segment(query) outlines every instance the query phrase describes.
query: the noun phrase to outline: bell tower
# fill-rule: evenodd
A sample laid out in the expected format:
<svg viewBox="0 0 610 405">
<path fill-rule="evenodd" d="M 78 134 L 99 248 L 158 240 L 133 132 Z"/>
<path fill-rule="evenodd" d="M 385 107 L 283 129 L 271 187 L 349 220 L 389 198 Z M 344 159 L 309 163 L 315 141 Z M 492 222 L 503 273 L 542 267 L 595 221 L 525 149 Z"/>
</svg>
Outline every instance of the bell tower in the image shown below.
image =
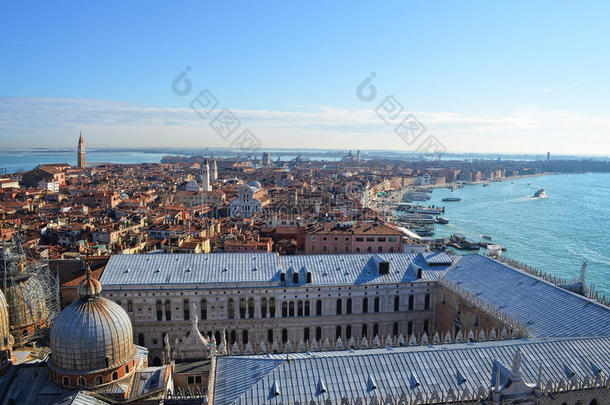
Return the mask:
<svg viewBox="0 0 610 405">
<path fill-rule="evenodd" d="M 82 134 L 81 130 L 78 144 L 77 161 L 77 166 L 81 168 L 85 168 L 86 167 L 85 160 L 85 151 L 84 142 Z"/>
</svg>

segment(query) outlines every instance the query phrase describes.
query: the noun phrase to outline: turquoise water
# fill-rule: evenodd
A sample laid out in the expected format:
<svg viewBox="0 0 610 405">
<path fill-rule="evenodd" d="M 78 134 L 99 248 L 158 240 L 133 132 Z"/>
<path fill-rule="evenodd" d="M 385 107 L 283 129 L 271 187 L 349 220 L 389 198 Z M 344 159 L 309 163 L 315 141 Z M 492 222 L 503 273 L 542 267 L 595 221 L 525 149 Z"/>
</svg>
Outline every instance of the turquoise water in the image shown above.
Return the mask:
<svg viewBox="0 0 610 405">
<path fill-rule="evenodd" d="M 554 175 L 491 183 L 489 187 L 478 185 L 467 186 L 452 192 L 447 189 L 436 189 L 426 204 L 446 206 L 445 217 L 451 222 L 446 225 L 436 225 L 435 237 L 445 237 L 457 232 L 479 241 L 482 235 L 493 236 L 493 241 L 507 248 L 505 255 L 550 273 L 571 279 L 578 276 L 583 261 L 587 260 L 587 282 L 594 282 L 598 291 L 610 296 L 610 173 L 598 174 L 586 174 Z M 536 191 L 544 186 L 549 198 L 539 199 L 530 198 Z M 441 202 L 443 197 L 461 197 L 461 202 Z"/>
</svg>

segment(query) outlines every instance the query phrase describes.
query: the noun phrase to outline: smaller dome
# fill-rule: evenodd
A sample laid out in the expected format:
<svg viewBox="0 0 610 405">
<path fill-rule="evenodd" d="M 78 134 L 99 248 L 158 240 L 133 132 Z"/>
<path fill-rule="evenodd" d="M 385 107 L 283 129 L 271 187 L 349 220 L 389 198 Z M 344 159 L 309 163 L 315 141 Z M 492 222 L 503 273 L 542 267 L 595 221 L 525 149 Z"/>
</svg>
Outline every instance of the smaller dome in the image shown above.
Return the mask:
<svg viewBox="0 0 610 405">
<path fill-rule="evenodd" d="M 73 373 L 79 373 L 87 374 L 119 367 L 128 363 L 134 357 L 136 350 L 133 340 L 133 332 L 130 319 L 126 311 L 117 304 L 103 297 L 95 297 L 90 299 L 82 298 L 73 302 L 64 309 L 55 320 L 51 328 L 50 337 L 51 357 L 49 365 L 53 370 L 61 370 Z"/>
<path fill-rule="evenodd" d="M 254 187 L 258 189 L 262 189 L 262 186 L 260 182 L 255 180 L 254 180 L 250 182 L 249 181 L 249 186 Z"/>
</svg>

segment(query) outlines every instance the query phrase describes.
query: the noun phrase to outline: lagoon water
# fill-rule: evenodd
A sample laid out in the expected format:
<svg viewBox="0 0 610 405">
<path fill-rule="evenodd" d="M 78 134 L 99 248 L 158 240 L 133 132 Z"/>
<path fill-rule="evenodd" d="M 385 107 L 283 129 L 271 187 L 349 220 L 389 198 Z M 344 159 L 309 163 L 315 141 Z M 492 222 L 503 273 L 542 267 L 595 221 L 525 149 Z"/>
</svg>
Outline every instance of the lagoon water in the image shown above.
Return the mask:
<svg viewBox="0 0 610 405">
<path fill-rule="evenodd" d="M 445 206 L 445 218 L 449 219 L 449 225 L 435 225 L 435 237 L 445 237 L 457 232 L 475 240 L 481 240 L 482 235 L 493 236 L 493 241 L 507 248 L 505 255 L 550 273 L 571 279 L 578 276 L 583 261 L 588 261 L 587 282 L 594 282 L 598 291 L 610 296 L 610 173 L 595 174 L 565 174 L 544 176 L 492 183 L 487 187 L 480 185 L 470 185 L 452 192 L 448 189 L 436 189 L 425 204 Z M 533 199 L 533 195 L 539 188 L 545 188 L 549 198 Z M 441 202 L 443 197 L 461 197 L 461 202 Z"/>
<path fill-rule="evenodd" d="M 5 169 L 7 173 L 12 173 L 21 170 L 25 171 L 30 170 L 40 164 L 61 163 L 67 163 L 75 166 L 77 160 L 75 151 L 71 150 L 51 150 L 47 151 L 41 150 L 39 151 L 24 151 L 0 152 L 0 168 Z M 87 164 L 98 162 L 107 162 L 128 164 L 145 163 L 158 163 L 166 153 L 143 152 L 137 151 L 98 151 L 92 150 L 86 152 L 86 158 Z"/>
</svg>

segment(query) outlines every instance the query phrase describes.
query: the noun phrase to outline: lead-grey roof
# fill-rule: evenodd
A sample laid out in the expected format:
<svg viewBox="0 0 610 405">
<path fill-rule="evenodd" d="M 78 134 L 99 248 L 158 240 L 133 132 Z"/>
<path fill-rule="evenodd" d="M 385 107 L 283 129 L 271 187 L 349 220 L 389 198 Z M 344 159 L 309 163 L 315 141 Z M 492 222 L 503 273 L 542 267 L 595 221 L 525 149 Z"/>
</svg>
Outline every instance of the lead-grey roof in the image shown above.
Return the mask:
<svg viewBox="0 0 610 405">
<path fill-rule="evenodd" d="M 493 385 L 495 364 L 499 364 L 501 371 L 501 383 L 505 383 L 510 373 L 513 358 L 518 348 L 522 353 L 521 371 L 526 382 L 536 383 L 539 365 L 542 365 L 542 382 L 568 380 L 567 369 L 581 380 L 586 377 L 595 378 L 597 370 L 601 370 L 601 375 L 607 377 L 610 371 L 610 337 L 597 338 L 581 338 L 527 339 L 384 349 L 357 350 L 290 354 L 288 362 L 286 354 L 245 356 L 218 356 L 214 400 L 214 405 L 242 404 L 252 404 L 309 403 L 310 399 L 322 404 L 327 399 L 365 397 L 375 394 L 384 398 L 389 393 L 396 396 L 404 392 L 409 394 L 418 390 L 447 392 L 452 389 L 457 393 L 463 392 L 466 387 L 472 392 L 477 392 L 481 386 L 487 390 Z M 278 396 L 272 395 L 273 385 L 279 392 Z M 326 389 L 325 394 L 319 389 L 322 384 Z M 371 390 L 371 380 L 377 388 Z"/>
<path fill-rule="evenodd" d="M 442 276 L 474 296 L 494 306 L 514 319 L 526 325 L 531 336 L 610 336 L 610 308 L 585 297 L 561 288 L 542 279 L 487 257 L 474 254 L 464 256 Z"/>
<path fill-rule="evenodd" d="M 417 269 L 422 268 L 422 281 L 436 281 L 456 258 L 443 253 L 432 253 L 422 254 L 408 253 L 280 256 L 274 253 L 213 253 L 211 254 L 159 254 L 115 255 L 111 257 L 100 280 L 104 287 L 132 285 L 185 284 L 257 284 L 280 283 L 280 273 L 286 272 L 286 286 L 294 285 L 292 276 L 295 271 L 299 274 L 299 284 L 305 285 L 307 273 L 311 271 L 312 285 L 347 285 L 367 283 L 376 284 L 410 282 L 417 281 Z M 383 260 L 390 262 L 390 274 L 379 276 L 376 264 Z"/>
</svg>

